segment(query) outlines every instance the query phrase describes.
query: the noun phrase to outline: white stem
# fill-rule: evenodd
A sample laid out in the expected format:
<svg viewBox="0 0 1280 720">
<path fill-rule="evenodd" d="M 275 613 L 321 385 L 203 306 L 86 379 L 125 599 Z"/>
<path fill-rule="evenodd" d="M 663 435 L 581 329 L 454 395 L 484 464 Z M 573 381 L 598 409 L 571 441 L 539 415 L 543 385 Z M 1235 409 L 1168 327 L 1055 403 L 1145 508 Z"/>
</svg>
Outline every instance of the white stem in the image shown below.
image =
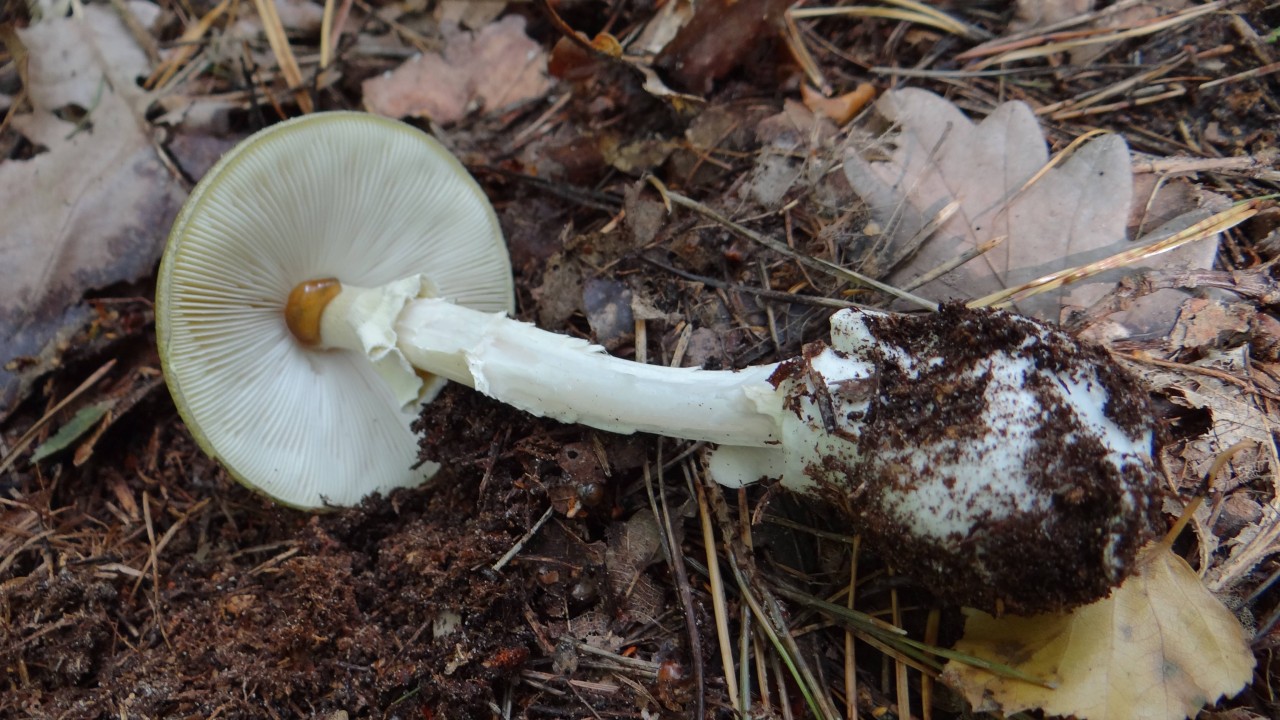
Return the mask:
<svg viewBox="0 0 1280 720">
<path fill-rule="evenodd" d="M 779 436 L 777 415 L 762 398 L 774 396 L 775 390 L 768 380 L 777 365 L 759 366 L 739 371 L 716 371 L 648 365 L 609 356 L 602 348 L 580 339 L 544 331 L 501 315 L 479 312 L 439 298 L 416 298 L 417 287 L 401 281 L 377 289 L 345 288 L 324 313 L 321 332 L 326 346 L 364 352 L 403 399 L 413 399 L 414 394 L 403 389 L 419 380 L 410 376 L 414 368 L 471 386 L 486 395 L 529 413 L 619 433 L 645 432 L 679 438 L 743 446 L 775 445 Z"/>
</svg>

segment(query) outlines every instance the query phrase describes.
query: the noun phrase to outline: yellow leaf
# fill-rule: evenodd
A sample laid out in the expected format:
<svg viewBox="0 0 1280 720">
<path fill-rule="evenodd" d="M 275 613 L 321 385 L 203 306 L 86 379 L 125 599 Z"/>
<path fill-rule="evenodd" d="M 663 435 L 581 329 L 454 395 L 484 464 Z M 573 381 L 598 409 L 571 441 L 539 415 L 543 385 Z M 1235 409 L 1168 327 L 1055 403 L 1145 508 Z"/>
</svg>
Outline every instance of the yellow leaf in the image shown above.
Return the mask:
<svg viewBox="0 0 1280 720">
<path fill-rule="evenodd" d="M 1138 557 L 1139 570 L 1107 598 L 1062 615 L 997 618 L 969 609 L 964 637 L 955 650 L 1012 667 L 1053 687 L 1042 687 L 952 661 L 944 669 L 943 678 L 979 710 L 1001 710 L 1006 713 L 1040 707 L 1049 715 L 1075 716 L 1084 720 L 1177 720 L 1195 715 L 1203 706 L 1242 689 L 1251 678 L 1254 661 L 1247 634 L 1233 615 L 1209 592 L 1189 566 L 1162 543 L 1146 547 Z"/>
</svg>

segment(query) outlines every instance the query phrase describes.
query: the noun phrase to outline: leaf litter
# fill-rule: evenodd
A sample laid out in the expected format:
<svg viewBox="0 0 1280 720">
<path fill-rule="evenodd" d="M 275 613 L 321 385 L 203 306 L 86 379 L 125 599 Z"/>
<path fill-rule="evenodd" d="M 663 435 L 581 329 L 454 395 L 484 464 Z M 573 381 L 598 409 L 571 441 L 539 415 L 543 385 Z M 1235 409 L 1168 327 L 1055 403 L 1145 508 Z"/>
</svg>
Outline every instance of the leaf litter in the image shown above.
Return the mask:
<svg viewBox="0 0 1280 720">
<path fill-rule="evenodd" d="M 7 415 L 36 379 L 58 366 L 72 339 L 96 317 L 83 299 L 86 293 L 147 278 L 159 257 L 168 227 L 186 195 L 182 182 L 166 167 L 156 148 L 154 132 L 144 116 L 151 99 L 136 83 L 150 72 L 148 60 L 114 11 L 91 5 L 82 17 L 51 18 L 15 33 L 26 54 L 24 89 L 32 111 L 12 114 L 12 127 L 40 152 L 27 160 L 0 163 L 0 255 L 0 336 L 6 339 L 0 351 L 0 417 Z"/>
<path fill-rule="evenodd" d="M 879 115 L 894 126 L 889 135 L 879 137 L 870 148 L 845 152 L 844 172 L 856 193 L 868 203 L 878 242 L 869 261 L 895 284 L 936 300 L 978 298 L 1064 269 L 1101 260 L 1131 246 L 1126 230 L 1134 195 L 1128 147 L 1118 134 L 1091 139 L 1060 164 L 1045 170 L 1050 159 L 1039 123 L 1028 104 L 1016 102 L 1003 103 L 979 123 L 972 123 L 956 106 L 924 90 L 906 89 L 886 93 L 875 106 Z M 1117 282 L 1116 272 L 1016 302 L 1013 307 L 1023 314 L 1052 321 L 1063 321 L 1071 311 L 1090 307 Z M 1216 252 L 1213 242 L 1203 242 L 1182 251 L 1160 255 L 1152 264 L 1124 268 L 1208 267 Z M 955 270 L 915 288 L 917 280 L 956 257 L 978 251 L 992 243 L 998 243 Z M 1171 322 L 1168 297 L 1162 307 L 1147 307 L 1146 318 L 1128 318 L 1141 331 L 1152 331 L 1150 314 L 1162 315 Z"/>
<path fill-rule="evenodd" d="M 117 385 L 96 387 L 37 427 L 31 420 L 86 372 L 78 366 L 55 370 L 3 428 L 6 446 L 30 426 L 35 446 L 62 447 L 52 432 L 112 396 L 148 410 L 82 433 L 77 453 L 57 452 L 32 465 L 25 449 L 5 476 L 0 537 L 0 655 L 16 680 L 7 700 L 38 716 L 92 707 L 105 714 L 382 715 L 543 717 L 600 714 L 680 717 L 735 706 L 727 679 L 746 658 L 754 707 L 787 712 L 830 717 L 931 705 L 933 717 L 951 717 L 926 655 L 830 628 L 828 616 L 776 597 L 827 596 L 893 618 L 922 638 L 930 596 L 910 583 L 910 568 L 887 568 L 866 553 L 853 565 L 847 524 L 760 487 L 716 507 L 716 525 L 731 554 L 687 530 L 700 510 L 685 482 L 699 478 L 697 450 L 530 420 L 454 388 L 422 416 L 424 455 L 451 466 L 437 485 L 315 518 L 265 505 L 233 484 L 191 444 L 164 398 L 146 395 L 145 354 Z M 1055 83 L 1017 85 L 1024 107 L 999 104 L 996 81 L 974 76 L 911 83 L 950 93 L 938 110 L 951 124 L 928 142 L 917 110 L 845 123 L 858 83 L 870 79 L 887 108 L 909 94 L 860 69 L 887 64 L 950 72 L 974 40 L 943 35 L 951 24 L 789 19 L 755 25 L 727 46 L 671 43 L 693 17 L 675 2 L 659 10 L 623 3 L 612 12 L 560 8 L 567 20 L 621 54 L 574 59 L 560 83 L 514 94 L 512 101 L 450 95 L 448 114 L 427 114 L 493 197 L 517 261 L 521 316 L 653 362 L 738 366 L 788 356 L 824 331 L 822 303 L 887 302 L 823 263 L 902 283 L 940 266 L 918 259 L 929 247 L 1006 226 L 992 250 L 934 281 L 948 293 L 971 299 L 1080 259 L 1149 241 L 1223 208 L 1205 186 L 1236 199 L 1261 194 L 1266 170 L 1148 171 L 1131 186 L 1072 184 L 1100 167 L 1117 183 L 1134 167 L 1174 167 L 1178 115 L 1147 107 L 1138 132 L 1122 109 L 1089 116 L 1118 133 L 1091 140 L 1022 189 L 1084 125 L 1040 125 L 1041 110 L 1117 81 L 1122 62 L 1085 71 L 1054 65 Z M 1151 377 L 1169 415 L 1171 483 L 1184 498 L 1199 492 L 1197 479 L 1237 420 L 1257 421 L 1259 449 L 1237 452 L 1214 485 L 1220 503 L 1196 516 L 1199 542 L 1189 552 L 1213 588 L 1239 595 L 1258 616 L 1257 648 L 1274 645 L 1274 453 L 1269 434 L 1275 353 L 1266 355 L 1269 274 L 1248 262 L 1250 243 L 1269 233 L 1262 223 L 1227 234 L 1216 271 L 1214 239 L 1190 245 L 1176 264 L 1163 255 L 1125 283 L 1097 280 L 1027 301 L 1053 318 L 1087 318 L 1089 330 Z M 366 86 L 420 51 L 448 61 L 450 47 L 496 31 L 527 58 L 556 57 L 560 45 L 541 14 L 490 2 L 482 8 L 333 6 L 330 65 L 321 69 L 317 2 L 280 14 L 300 74 L 287 80 L 257 18 L 246 9 L 235 23 L 200 3 L 188 22 L 162 9 L 155 24 L 161 57 L 180 58 L 161 95 L 164 124 L 190 147 L 226 141 L 299 109 L 303 97 L 320 109 L 367 106 Z M 1229 102 L 1185 113 L 1206 157 L 1225 149 L 1258 160 L 1267 126 L 1224 86 L 1203 92 Z M 936 178 L 859 200 L 859 183 L 879 182 L 905 147 Z M 1194 39 L 1210 49 L 1235 30 L 1217 21 L 1162 30 L 1179 42 L 1140 48 L 1158 64 Z M 147 341 L 145 320 L 89 351 L 93 360 Z M 1222 622 L 1214 640 L 1243 663 L 1242 644 L 1216 600 L 1201 600 Z M 476 69 L 485 53 L 460 54 L 448 74 L 494 81 L 512 73 Z M 967 158 L 992 174 L 938 159 L 965 153 L 947 145 L 966 131 L 979 138 Z M 758 524 L 766 512 L 796 518 L 814 534 Z M 1008 32 L 989 18 L 961 12 L 958 26 Z M 1246 692 L 1234 707 L 1267 714 L 1266 696 Z M 1173 288 L 1152 316 L 1138 306 L 1156 288 Z M 13 99 L 22 86 L 0 62 L 0 89 Z M 1185 592 L 1202 591 L 1197 576 L 1175 571 Z M 195 101 L 216 109 L 216 123 L 187 108 Z M 799 72 L 778 49 L 817 63 Z M 939 643 L 960 632 L 945 613 Z M 1171 633 L 1169 647 L 1210 640 Z M 700 558 L 721 562 L 718 587 Z M 690 59 L 682 87 L 672 63 Z M 1147 154 L 1133 161 L 1118 135 Z M 431 86 L 424 95 L 441 99 L 454 90 Z M 1035 224 L 1036 212 L 1071 221 Z M 1059 206 L 1037 186 L 1065 192 Z M 1222 68 L 1248 70 L 1232 55 Z M 960 208 L 943 223 L 937 208 Z"/>
<path fill-rule="evenodd" d="M 1246 629 L 1206 588 L 1186 562 L 1160 543 L 1145 548 L 1138 561 L 1141 568 L 1109 597 L 1065 615 L 996 618 L 976 610 L 966 610 L 965 636 L 956 644 L 956 650 L 1008 666 L 1046 682 L 1047 686 L 997 676 L 953 660 L 943 670 L 943 680 L 960 689 L 974 709 L 1013 712 L 1036 707 L 1051 715 L 1072 716 L 1085 720 L 1178 720 L 1196 715 L 1203 707 L 1238 692 L 1250 680 L 1255 663 Z"/>
<path fill-rule="evenodd" d="M 473 33 L 461 30 L 447 31 L 443 52 L 419 54 L 389 73 L 365 81 L 363 88 L 365 106 L 371 112 L 397 118 L 424 117 L 439 123 L 455 123 L 474 110 L 493 112 L 542 97 L 550 87 L 546 72 L 546 56 L 539 45 L 525 35 L 525 22 L 520 16 L 509 16 L 488 24 Z"/>
</svg>

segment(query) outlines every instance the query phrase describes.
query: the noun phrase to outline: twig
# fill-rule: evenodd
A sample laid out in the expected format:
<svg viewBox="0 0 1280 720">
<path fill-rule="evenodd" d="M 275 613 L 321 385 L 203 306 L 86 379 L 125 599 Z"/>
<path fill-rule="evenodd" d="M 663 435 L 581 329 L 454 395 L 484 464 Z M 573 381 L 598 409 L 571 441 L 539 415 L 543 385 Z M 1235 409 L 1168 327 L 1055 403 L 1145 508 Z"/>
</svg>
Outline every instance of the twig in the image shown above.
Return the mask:
<svg viewBox="0 0 1280 720">
<path fill-rule="evenodd" d="M 1157 359 L 1137 354 L 1114 352 L 1116 356 L 1138 363 L 1176 370 L 1190 374 L 1196 374 L 1210 377 L 1239 386 L 1249 393 L 1263 396 L 1273 400 L 1280 400 L 1280 395 L 1262 389 L 1245 379 L 1239 378 L 1224 371 Z"/>
<path fill-rule="evenodd" d="M 554 508 L 549 506 L 542 516 L 533 525 L 491 568 L 496 572 L 501 571 L 524 547 L 536 534 L 541 528 L 553 515 Z"/>
<path fill-rule="evenodd" d="M 1179 156 L 1161 158 L 1148 156 L 1140 157 L 1135 156 L 1130 167 L 1134 173 L 1173 174 L 1189 174 L 1203 172 L 1234 173 L 1261 180 L 1275 182 L 1280 180 L 1280 173 L 1272 163 L 1264 161 L 1255 156 L 1219 157 L 1199 158 L 1195 157 Z"/>
</svg>

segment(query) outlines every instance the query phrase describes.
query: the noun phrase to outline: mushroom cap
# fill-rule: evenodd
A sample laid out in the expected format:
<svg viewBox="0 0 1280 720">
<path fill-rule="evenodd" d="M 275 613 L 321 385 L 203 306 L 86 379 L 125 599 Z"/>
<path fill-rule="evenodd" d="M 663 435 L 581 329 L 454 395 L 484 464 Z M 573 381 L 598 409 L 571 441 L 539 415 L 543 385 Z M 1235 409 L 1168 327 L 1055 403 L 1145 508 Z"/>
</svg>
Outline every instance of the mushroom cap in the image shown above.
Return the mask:
<svg viewBox="0 0 1280 720">
<path fill-rule="evenodd" d="M 419 408 L 401 406 L 367 360 L 357 353 L 303 348 L 286 327 L 284 308 L 291 289 L 303 281 L 332 277 L 352 286 L 375 287 L 421 272 L 435 295 L 486 312 L 511 312 L 513 301 L 510 263 L 497 218 L 483 192 L 458 161 L 433 138 L 404 123 L 355 111 L 311 114 L 258 131 L 226 154 L 197 185 L 175 222 L 161 263 L 156 302 L 158 346 L 166 378 L 179 412 L 200 446 L 240 482 L 282 503 L 301 508 L 353 505 L 369 494 L 422 483 L 438 469 L 432 463 L 414 469 L 418 442 L 409 427 Z"/>
</svg>

